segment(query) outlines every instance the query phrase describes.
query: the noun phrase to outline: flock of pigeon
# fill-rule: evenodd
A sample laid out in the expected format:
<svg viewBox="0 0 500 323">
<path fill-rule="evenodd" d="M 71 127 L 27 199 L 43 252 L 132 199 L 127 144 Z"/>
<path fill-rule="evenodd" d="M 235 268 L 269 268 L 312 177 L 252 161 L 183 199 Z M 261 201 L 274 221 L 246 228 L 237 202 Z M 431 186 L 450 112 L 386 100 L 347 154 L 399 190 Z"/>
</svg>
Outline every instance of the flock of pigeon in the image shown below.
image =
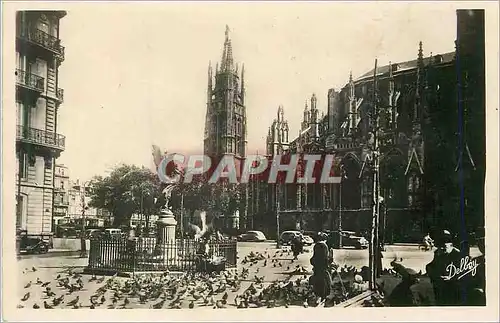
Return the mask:
<svg viewBox="0 0 500 323">
<path fill-rule="evenodd" d="M 131 308 L 176 309 L 210 307 L 215 309 L 228 308 L 282 307 L 297 306 L 318 306 L 320 303 L 314 294 L 308 280 L 310 273 L 303 266 L 295 265 L 293 259 L 284 259 L 291 251 L 281 249 L 272 254 L 266 250 L 264 253 L 252 252 L 241 260 L 241 270 L 230 270 L 212 274 L 192 273 L 183 273 L 143 274 L 128 278 L 114 276 L 110 277 L 102 277 L 82 275 L 71 268 L 59 274 L 53 280 L 43 281 L 39 278 L 26 284 L 23 288 L 27 291 L 21 299 L 18 308 L 50 309 L 59 308 L 122 309 Z M 354 267 L 345 266 L 332 271 L 333 285 L 331 296 L 322 303 L 325 307 L 333 306 L 342 302 L 355 295 L 352 285 L 355 275 L 360 272 Z M 258 276 L 264 267 L 273 267 L 288 275 L 291 279 L 267 281 L 265 276 Z M 383 306 L 380 300 L 373 300 L 368 306 Z M 33 275 L 37 270 L 34 266 L 31 270 L 26 269 L 24 273 Z M 35 293 L 32 288 L 39 288 Z"/>
</svg>

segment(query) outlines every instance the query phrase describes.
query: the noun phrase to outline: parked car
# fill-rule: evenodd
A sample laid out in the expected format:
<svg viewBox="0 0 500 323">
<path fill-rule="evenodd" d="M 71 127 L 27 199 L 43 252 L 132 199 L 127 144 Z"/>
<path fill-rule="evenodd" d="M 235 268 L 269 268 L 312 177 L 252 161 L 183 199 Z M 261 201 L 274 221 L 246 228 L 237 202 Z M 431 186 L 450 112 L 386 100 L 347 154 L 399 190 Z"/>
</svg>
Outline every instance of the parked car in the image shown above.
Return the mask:
<svg viewBox="0 0 500 323">
<path fill-rule="evenodd" d="M 309 236 L 310 237 L 314 240 L 316 239 L 321 232 L 313 231 L 303 231 L 303 235 Z"/>
<path fill-rule="evenodd" d="M 86 238 L 89 239 L 94 239 L 100 237 L 103 233 L 104 232 L 100 229 L 89 229 L 87 230 L 86 231 Z"/>
<path fill-rule="evenodd" d="M 356 234 L 356 232 L 350 231 L 334 231 L 329 233 L 328 244 L 335 248 L 339 248 L 340 237 L 342 237 L 342 247 L 353 247 L 357 249 L 364 249 L 368 248 L 369 244 L 368 240 L 364 237 Z"/>
<path fill-rule="evenodd" d="M 49 242 L 44 240 L 44 236 L 28 236 L 26 231 L 23 229 L 18 238 L 19 240 L 19 252 L 30 254 L 36 254 L 47 253 L 49 249 Z"/>
<path fill-rule="evenodd" d="M 250 242 L 251 241 L 258 242 L 262 242 L 267 240 L 267 239 L 263 232 L 259 231 L 247 231 L 247 232 L 240 235 L 237 238 L 238 241 L 246 241 Z"/>
<path fill-rule="evenodd" d="M 314 244 L 314 242 L 313 238 L 312 238 L 308 235 L 302 235 L 302 241 L 306 246 L 310 246 Z"/>
<path fill-rule="evenodd" d="M 121 229 L 109 228 L 104 230 L 104 235 L 109 238 L 119 238 L 123 236 L 122 230 Z"/>
<path fill-rule="evenodd" d="M 301 235 L 300 231 L 284 231 L 280 236 L 279 240 L 281 245 L 287 245 L 296 237 L 302 237 L 302 233 Z"/>
</svg>

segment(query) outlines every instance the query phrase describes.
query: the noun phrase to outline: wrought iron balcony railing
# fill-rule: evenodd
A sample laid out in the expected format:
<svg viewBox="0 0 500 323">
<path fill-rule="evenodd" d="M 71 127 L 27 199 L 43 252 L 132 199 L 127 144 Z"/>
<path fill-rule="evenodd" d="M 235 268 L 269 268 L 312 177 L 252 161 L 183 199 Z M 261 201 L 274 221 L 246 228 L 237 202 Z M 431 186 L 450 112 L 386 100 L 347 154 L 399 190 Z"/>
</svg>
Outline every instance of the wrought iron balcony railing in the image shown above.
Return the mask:
<svg viewBox="0 0 500 323">
<path fill-rule="evenodd" d="M 58 99 L 62 102 L 64 101 L 64 89 L 60 88 L 58 88 L 56 92 L 56 95 Z"/>
<path fill-rule="evenodd" d="M 16 69 L 16 83 L 36 90 L 41 92 L 44 91 L 45 86 L 44 79 L 44 78 L 34 74 L 28 73 L 25 71 L 20 69 Z"/>
<path fill-rule="evenodd" d="M 16 135 L 17 139 L 40 145 L 47 146 L 59 149 L 64 149 L 65 145 L 65 136 L 63 135 L 34 128 L 18 125 L 17 128 L 17 133 Z"/>
<path fill-rule="evenodd" d="M 64 47 L 60 45 L 60 39 L 45 32 L 39 29 L 35 28 L 25 28 L 21 30 L 20 37 L 27 40 L 35 43 L 56 53 L 64 59 Z"/>
</svg>

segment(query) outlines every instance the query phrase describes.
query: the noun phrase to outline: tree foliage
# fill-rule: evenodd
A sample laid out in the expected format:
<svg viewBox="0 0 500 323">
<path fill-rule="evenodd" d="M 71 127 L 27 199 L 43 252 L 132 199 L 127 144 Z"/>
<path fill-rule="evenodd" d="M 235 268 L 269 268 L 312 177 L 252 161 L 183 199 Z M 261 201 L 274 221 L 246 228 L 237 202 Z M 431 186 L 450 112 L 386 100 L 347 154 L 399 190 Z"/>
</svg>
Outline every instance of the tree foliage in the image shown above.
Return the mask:
<svg viewBox="0 0 500 323">
<path fill-rule="evenodd" d="M 203 176 L 196 178 L 190 183 L 180 183 L 173 192 L 172 197 L 172 205 L 175 209 L 180 207 L 181 199 L 183 196 L 184 201 L 183 205 L 184 209 L 192 211 L 197 210 L 204 210 L 214 214 L 225 215 L 233 214 L 239 207 L 240 197 L 239 188 L 239 184 L 233 184 L 220 182 L 216 183 L 209 183 Z"/>
<path fill-rule="evenodd" d="M 161 208 L 165 203 L 165 198 L 162 191 L 165 186 L 159 179 L 158 175 L 146 168 L 142 168 L 132 165 L 121 165 L 115 168 L 107 177 L 97 176 L 93 178 L 90 206 L 105 209 L 112 213 L 114 217 L 114 226 L 128 225 L 132 214 L 145 214 L 147 223 L 150 214 L 159 214 Z M 187 211 L 203 210 L 217 216 L 233 214 L 240 206 L 240 194 L 239 185 L 220 182 L 210 184 L 204 176 L 197 176 L 189 183 L 179 182 L 172 192 L 170 206 L 175 210 L 180 210 L 183 197 L 183 208 Z"/>
<path fill-rule="evenodd" d="M 112 213 L 114 217 L 114 226 L 127 225 L 133 213 L 140 214 L 142 212 L 147 218 L 152 214 L 159 212 L 160 207 L 164 201 L 161 197 L 161 184 L 156 174 L 146 168 L 142 168 L 132 165 L 120 165 L 113 170 L 107 177 L 97 176 L 92 179 L 92 188 L 90 206 L 105 209 Z"/>
</svg>

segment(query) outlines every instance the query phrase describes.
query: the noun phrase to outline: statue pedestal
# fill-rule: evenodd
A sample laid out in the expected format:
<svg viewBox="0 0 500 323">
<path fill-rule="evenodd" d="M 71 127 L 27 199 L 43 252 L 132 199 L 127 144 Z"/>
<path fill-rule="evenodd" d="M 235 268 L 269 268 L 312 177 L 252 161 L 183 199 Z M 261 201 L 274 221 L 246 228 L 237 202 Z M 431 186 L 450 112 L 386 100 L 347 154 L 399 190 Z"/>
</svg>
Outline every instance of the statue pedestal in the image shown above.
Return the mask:
<svg viewBox="0 0 500 323">
<path fill-rule="evenodd" d="M 177 257 L 177 250 L 175 234 L 177 222 L 174 215 L 171 210 L 167 209 L 168 210 L 162 210 L 157 223 L 157 245 L 160 251 L 160 255 L 164 260 L 164 264 L 172 264 L 171 260 L 175 260 Z"/>
</svg>

